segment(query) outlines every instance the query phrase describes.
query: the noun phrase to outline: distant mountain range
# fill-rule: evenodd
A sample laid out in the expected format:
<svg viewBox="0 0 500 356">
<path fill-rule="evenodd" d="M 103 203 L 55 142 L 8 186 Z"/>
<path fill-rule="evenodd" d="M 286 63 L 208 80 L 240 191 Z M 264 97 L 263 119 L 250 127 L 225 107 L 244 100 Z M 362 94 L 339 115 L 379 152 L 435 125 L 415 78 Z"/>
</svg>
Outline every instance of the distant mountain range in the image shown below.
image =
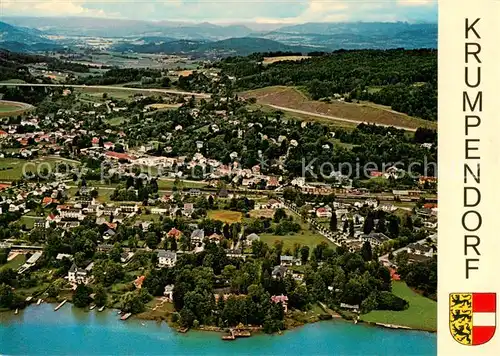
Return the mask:
<svg viewBox="0 0 500 356">
<path fill-rule="evenodd" d="M 0 25 L 0 47 L 15 51 L 40 51 L 53 50 L 67 46 L 87 46 L 86 40 L 90 37 L 108 38 L 113 41 L 112 50 L 124 52 L 155 53 L 185 53 L 199 55 L 206 53 L 225 55 L 244 55 L 255 52 L 292 51 L 296 52 L 329 51 L 338 49 L 389 48 L 437 48 L 437 24 L 426 23 L 412 24 L 402 22 L 390 23 L 375 22 L 371 23 L 310 23 L 282 26 L 275 25 L 263 26 L 248 24 L 219 25 L 210 23 L 162 22 L 153 22 L 129 20 L 102 19 L 79 17 L 62 18 L 4 17 Z"/>
</svg>

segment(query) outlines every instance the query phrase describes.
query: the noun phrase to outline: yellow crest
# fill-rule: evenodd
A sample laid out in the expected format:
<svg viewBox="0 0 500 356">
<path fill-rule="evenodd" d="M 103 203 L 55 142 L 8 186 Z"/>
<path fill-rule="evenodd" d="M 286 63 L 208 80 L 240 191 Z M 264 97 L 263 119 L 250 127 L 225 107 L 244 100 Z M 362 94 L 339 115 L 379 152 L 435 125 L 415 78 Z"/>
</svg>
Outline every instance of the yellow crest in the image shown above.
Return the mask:
<svg viewBox="0 0 500 356">
<path fill-rule="evenodd" d="M 450 308 L 449 321 L 450 332 L 454 339 L 461 344 L 466 345 L 472 345 L 473 316 L 472 299 L 472 293 L 451 293 L 449 303 Z"/>
</svg>

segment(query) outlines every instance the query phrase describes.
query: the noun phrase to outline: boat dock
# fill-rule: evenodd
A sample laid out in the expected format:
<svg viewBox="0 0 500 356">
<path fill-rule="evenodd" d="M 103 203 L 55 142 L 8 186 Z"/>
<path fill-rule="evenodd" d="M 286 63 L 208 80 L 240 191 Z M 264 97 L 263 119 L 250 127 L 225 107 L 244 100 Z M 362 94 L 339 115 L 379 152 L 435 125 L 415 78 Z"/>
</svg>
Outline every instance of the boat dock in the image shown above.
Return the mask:
<svg viewBox="0 0 500 356">
<path fill-rule="evenodd" d="M 63 300 L 65 301 L 62 301 L 59 305 L 54 308 L 54 311 L 56 311 L 60 309 L 67 301 L 67 299 Z"/>
<path fill-rule="evenodd" d="M 232 328 L 230 329 L 229 330 L 229 335 L 224 335 L 222 336 L 222 340 L 224 340 L 229 341 L 234 340 L 237 338 L 245 337 L 249 337 L 251 336 L 251 332 L 243 328 Z"/>
</svg>

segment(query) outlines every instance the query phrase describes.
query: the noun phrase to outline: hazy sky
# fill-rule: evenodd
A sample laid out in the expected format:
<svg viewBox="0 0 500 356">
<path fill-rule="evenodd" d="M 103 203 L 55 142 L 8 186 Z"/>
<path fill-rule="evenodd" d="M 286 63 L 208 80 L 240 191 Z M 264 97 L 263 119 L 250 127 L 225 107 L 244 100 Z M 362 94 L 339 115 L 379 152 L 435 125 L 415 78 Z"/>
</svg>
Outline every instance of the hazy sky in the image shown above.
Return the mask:
<svg viewBox="0 0 500 356">
<path fill-rule="evenodd" d="M 100 0 L 0 0 L 0 16 L 67 16 L 91 16 L 121 18 L 144 20 L 170 20 L 224 22 L 296 23 L 301 22 L 373 21 L 416 21 L 437 22 L 437 0 L 252 0 Z"/>
</svg>

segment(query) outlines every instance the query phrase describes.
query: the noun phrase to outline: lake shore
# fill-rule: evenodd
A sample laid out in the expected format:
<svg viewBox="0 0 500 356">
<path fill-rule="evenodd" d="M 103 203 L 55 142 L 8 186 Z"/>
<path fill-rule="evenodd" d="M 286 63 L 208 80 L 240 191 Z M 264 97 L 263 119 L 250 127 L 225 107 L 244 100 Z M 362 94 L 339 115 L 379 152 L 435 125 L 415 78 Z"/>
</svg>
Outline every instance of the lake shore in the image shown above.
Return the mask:
<svg viewBox="0 0 500 356">
<path fill-rule="evenodd" d="M 116 310 L 107 309 L 102 312 L 79 309 L 67 302 L 59 311 L 54 312 L 54 305 L 46 304 L 32 305 L 16 314 L 12 312 L 0 314 L 0 339 L 5 340 L 0 347 L 0 353 L 12 355 L 75 355 L 75 345 L 77 345 L 77 354 L 88 355 L 130 354 L 132 349 L 134 355 L 163 355 L 168 348 L 170 354 L 232 355 L 236 354 L 287 355 L 300 353 L 311 354 L 339 354 L 360 355 L 373 354 L 374 350 L 386 356 L 409 355 L 408 350 L 412 350 L 411 355 L 436 355 L 436 335 L 408 330 L 391 330 L 379 327 L 370 327 L 362 323 L 358 325 L 340 320 L 332 320 L 307 324 L 277 335 L 258 333 L 249 338 L 239 338 L 232 342 L 224 342 L 218 332 L 193 330 L 185 334 L 177 332 L 165 323 L 160 323 L 131 318 L 126 321 L 120 321 Z"/>
<path fill-rule="evenodd" d="M 436 329 L 417 328 L 401 325 L 370 321 L 358 320 L 356 323 L 351 317 L 329 310 L 323 314 L 315 314 L 311 311 L 312 317 L 304 317 L 305 312 L 299 312 L 302 317 L 298 317 L 293 314 L 286 315 L 285 320 L 286 329 L 273 334 L 279 334 L 299 328 L 309 324 L 317 323 L 330 320 L 340 320 L 350 324 L 355 324 L 392 330 L 405 331 L 412 331 L 432 333 L 437 333 Z M 222 327 L 206 325 L 184 329 L 176 323 L 172 322 L 167 313 L 154 313 L 151 309 L 141 313 L 132 315 L 130 319 L 134 319 L 140 321 L 144 321 L 160 323 L 164 322 L 172 329 L 181 333 L 185 333 L 189 331 L 227 333 L 230 327 Z M 50 298 L 42 304 L 50 305 L 54 308 L 62 302 L 62 299 Z M 258 334 L 263 333 L 261 326 L 245 326 L 250 332 Z M 120 310 L 112 307 L 106 307 L 106 311 L 115 313 L 119 320 Z M 78 308 L 83 312 L 91 312 L 90 308 Z M 0 310 L 0 315 L 3 313 L 12 313 L 12 310 Z M 36 306 L 35 302 L 27 305 L 25 309 Z M 70 299 L 66 302 L 74 307 Z"/>
</svg>

